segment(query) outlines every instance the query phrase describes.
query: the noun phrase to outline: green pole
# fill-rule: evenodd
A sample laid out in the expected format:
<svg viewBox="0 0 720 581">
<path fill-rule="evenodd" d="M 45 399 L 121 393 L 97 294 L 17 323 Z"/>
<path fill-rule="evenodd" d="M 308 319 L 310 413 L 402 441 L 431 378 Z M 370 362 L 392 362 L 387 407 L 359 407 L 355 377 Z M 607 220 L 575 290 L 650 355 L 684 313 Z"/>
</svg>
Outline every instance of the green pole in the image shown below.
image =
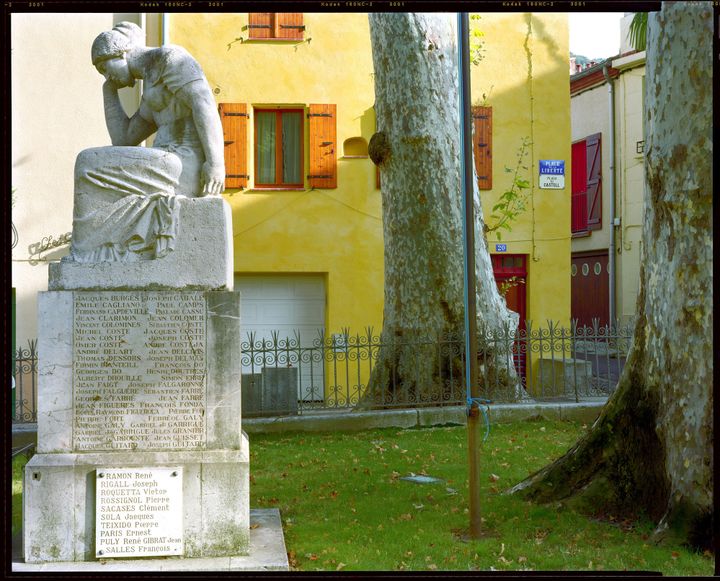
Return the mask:
<svg viewBox="0 0 720 581">
<path fill-rule="evenodd" d="M 474 224 L 474 179 L 472 151 L 472 132 L 470 102 L 469 20 L 468 13 L 458 13 L 458 51 L 460 107 L 460 118 L 462 190 L 464 205 L 463 225 L 464 237 L 465 335 L 466 367 L 466 379 L 468 422 L 469 505 L 470 519 L 470 537 L 479 539 L 481 532 L 480 501 L 480 412 L 477 400 L 479 396 L 477 356 L 477 329 Z"/>
</svg>

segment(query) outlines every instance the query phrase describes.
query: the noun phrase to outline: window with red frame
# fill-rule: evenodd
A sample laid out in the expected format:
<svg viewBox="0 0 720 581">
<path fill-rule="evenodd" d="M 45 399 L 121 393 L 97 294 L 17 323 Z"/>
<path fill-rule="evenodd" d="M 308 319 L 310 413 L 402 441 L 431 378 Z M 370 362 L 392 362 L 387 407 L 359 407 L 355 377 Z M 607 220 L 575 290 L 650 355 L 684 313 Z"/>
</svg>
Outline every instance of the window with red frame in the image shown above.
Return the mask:
<svg viewBox="0 0 720 581">
<path fill-rule="evenodd" d="M 254 114 L 255 128 L 255 185 L 259 187 L 296 187 L 300 188 L 304 186 L 303 171 L 304 167 L 303 144 L 303 131 L 304 125 L 303 110 L 264 110 L 256 109 Z"/>
</svg>

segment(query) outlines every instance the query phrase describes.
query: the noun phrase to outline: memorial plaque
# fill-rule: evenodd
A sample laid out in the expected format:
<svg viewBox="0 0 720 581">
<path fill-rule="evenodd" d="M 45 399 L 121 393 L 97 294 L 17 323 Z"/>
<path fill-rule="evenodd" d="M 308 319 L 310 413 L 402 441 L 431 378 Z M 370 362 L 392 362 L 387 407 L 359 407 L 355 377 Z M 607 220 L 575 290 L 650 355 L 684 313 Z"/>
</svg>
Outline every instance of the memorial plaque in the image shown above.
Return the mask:
<svg viewBox="0 0 720 581">
<path fill-rule="evenodd" d="M 98 468 L 96 482 L 96 558 L 118 558 L 178 555 L 183 555 L 183 514 L 182 505 L 183 475 L 181 467 L 164 468 Z"/>
<path fill-rule="evenodd" d="M 206 302 L 203 292 L 120 291 L 106 292 L 74 292 L 73 365 L 73 392 L 75 411 L 73 438 L 74 449 L 80 451 L 201 449 L 205 446 L 206 368 Z"/>
</svg>

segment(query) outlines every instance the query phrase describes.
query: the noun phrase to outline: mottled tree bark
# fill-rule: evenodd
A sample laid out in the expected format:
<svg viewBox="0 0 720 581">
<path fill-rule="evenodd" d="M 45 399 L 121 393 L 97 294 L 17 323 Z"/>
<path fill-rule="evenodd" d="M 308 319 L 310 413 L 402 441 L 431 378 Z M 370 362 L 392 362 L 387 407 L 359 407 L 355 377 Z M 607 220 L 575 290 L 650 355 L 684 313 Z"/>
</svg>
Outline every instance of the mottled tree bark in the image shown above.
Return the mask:
<svg viewBox="0 0 720 581">
<path fill-rule="evenodd" d="M 462 342 L 464 334 L 463 248 L 457 48 L 454 15 L 440 14 L 376 13 L 369 16 L 374 66 L 375 104 L 377 132 L 370 141 L 370 156 L 381 169 L 384 240 L 385 298 L 382 337 L 384 345 L 374 368 L 366 403 L 378 404 L 442 400 L 455 397 L 447 380 L 461 381 L 464 373 L 462 349 L 444 353 L 433 340 L 454 337 Z M 476 216 L 475 229 L 478 324 L 497 331 L 502 325 L 517 326 L 517 315 L 508 310 L 496 287 L 482 226 L 482 214 L 477 186 L 473 192 Z M 513 391 L 518 381 L 508 355 L 487 345 L 486 372 L 500 374 Z M 431 339 L 425 347 L 417 345 L 419 338 Z"/>
<path fill-rule="evenodd" d="M 590 431 L 564 456 L 509 490 L 540 502 L 571 498 L 631 514 L 643 512 L 658 523 L 656 539 L 670 536 L 700 547 L 711 547 L 713 509 L 712 284 L 712 6 L 708 3 L 663 3 L 661 12 L 649 14 L 646 85 L 646 190 L 641 277 L 634 341 L 619 385 Z"/>
</svg>

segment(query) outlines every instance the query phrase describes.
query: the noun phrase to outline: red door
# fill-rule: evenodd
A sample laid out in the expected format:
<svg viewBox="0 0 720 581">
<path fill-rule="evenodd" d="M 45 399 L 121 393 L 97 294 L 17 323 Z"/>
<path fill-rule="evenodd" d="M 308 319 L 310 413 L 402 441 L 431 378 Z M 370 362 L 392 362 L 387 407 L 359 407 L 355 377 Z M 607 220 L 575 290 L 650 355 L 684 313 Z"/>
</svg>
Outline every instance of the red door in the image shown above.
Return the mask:
<svg viewBox="0 0 720 581">
<path fill-rule="evenodd" d="M 608 325 L 609 319 L 609 289 L 608 254 L 607 250 L 573 254 L 571 260 L 571 314 L 573 319 L 577 319 L 579 327 L 586 326 L 592 326 L 593 319 L 599 319 L 600 326 Z"/>
<path fill-rule="evenodd" d="M 500 292 L 504 294 L 508 308 L 519 314 L 519 322 L 518 331 L 523 332 L 526 328 L 526 320 L 527 268 L 526 255 L 514 254 L 495 254 L 491 256 L 495 279 Z M 526 365 L 526 350 L 520 341 L 516 341 L 513 349 L 515 366 L 518 374 L 525 383 Z"/>
</svg>

